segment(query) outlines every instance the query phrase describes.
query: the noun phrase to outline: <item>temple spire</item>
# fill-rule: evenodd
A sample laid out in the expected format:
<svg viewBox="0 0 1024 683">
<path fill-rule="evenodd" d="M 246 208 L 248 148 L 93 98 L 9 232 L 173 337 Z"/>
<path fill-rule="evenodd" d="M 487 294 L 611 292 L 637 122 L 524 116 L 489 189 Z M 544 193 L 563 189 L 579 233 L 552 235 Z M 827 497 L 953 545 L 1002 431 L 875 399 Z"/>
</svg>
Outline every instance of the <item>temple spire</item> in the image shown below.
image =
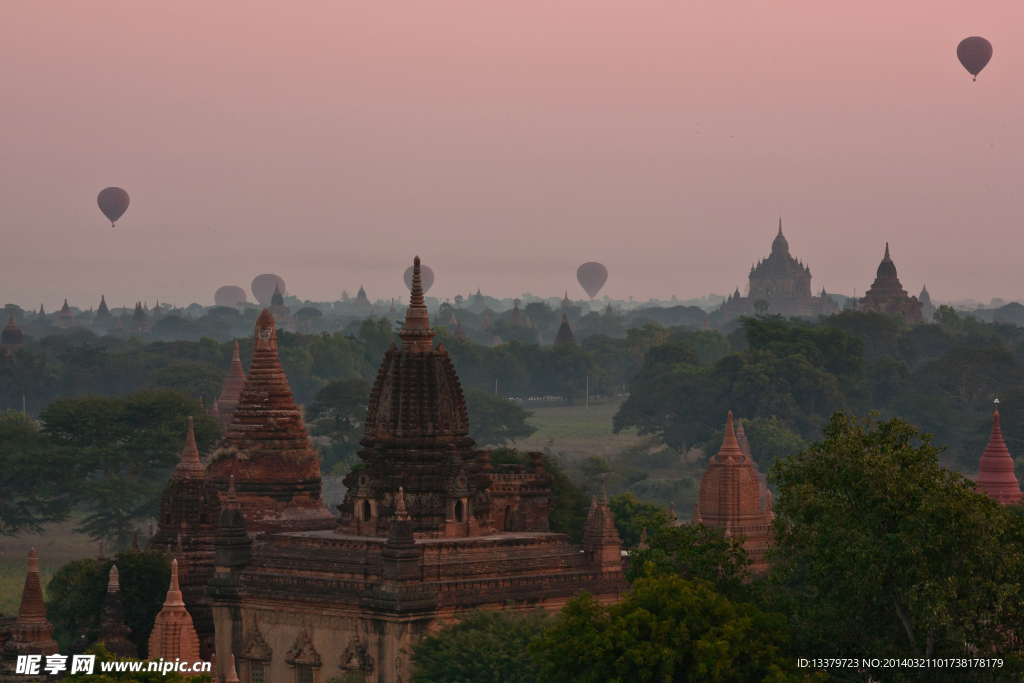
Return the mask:
<svg viewBox="0 0 1024 683">
<path fill-rule="evenodd" d="M 176 475 L 182 478 L 188 478 L 196 476 L 202 476 L 205 468 L 201 462 L 194 435 L 193 424 L 193 417 L 189 415 L 188 422 L 186 443 L 181 455 L 181 459 L 176 468 Z"/>
<path fill-rule="evenodd" d="M 402 350 L 429 351 L 433 349 L 433 338 L 435 334 L 430 326 L 429 313 L 425 305 L 421 275 L 420 259 L 417 255 L 414 259 L 410 304 L 406 312 L 405 324 L 399 334 L 402 341 Z"/>
<path fill-rule="evenodd" d="M 711 459 L 728 464 L 735 464 L 741 461 L 743 454 L 735 434 L 733 422 L 733 415 L 731 410 L 728 413 L 723 443 L 717 455 Z"/>
<path fill-rule="evenodd" d="M 33 546 L 28 553 L 27 572 L 21 601 L 18 614 L 18 621 L 24 623 L 46 623 L 46 613 L 42 595 L 39 572 L 37 552 Z"/>
</svg>

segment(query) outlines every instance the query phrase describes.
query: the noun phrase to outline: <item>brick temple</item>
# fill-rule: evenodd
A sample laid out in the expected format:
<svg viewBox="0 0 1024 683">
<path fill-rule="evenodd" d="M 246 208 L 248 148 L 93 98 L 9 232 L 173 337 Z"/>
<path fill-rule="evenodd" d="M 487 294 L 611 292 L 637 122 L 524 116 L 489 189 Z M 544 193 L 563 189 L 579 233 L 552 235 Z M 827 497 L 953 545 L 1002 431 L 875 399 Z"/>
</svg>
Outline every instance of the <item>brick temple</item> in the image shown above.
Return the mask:
<svg viewBox="0 0 1024 683">
<path fill-rule="evenodd" d="M 916 297 L 909 295 L 903 287 L 898 277 L 896 268 L 890 256 L 888 243 L 886 243 L 885 254 L 876 272 L 876 278 L 863 298 L 857 300 L 858 310 L 865 312 L 880 312 L 892 315 L 901 314 L 907 323 L 913 324 L 922 320 L 923 303 Z"/>
<path fill-rule="evenodd" d="M 782 226 L 780 217 L 778 232 L 772 244 L 770 255 L 753 266 L 749 274 L 749 294 L 742 297 L 738 288 L 722 305 L 720 309 L 725 319 L 755 315 L 754 303 L 762 299 L 769 304 L 768 313 L 786 316 L 815 317 L 819 315 L 829 315 L 840 312 L 838 304 L 822 290 L 819 296 L 814 296 L 811 291 L 811 275 L 809 267 L 791 255 L 788 242 L 782 232 Z"/>
<path fill-rule="evenodd" d="M 604 491 L 593 499 L 581 546 L 571 545 L 566 535 L 550 531 L 551 479 L 538 452 L 524 465 L 494 465 L 469 436 L 469 418 L 459 380 L 444 345 L 434 346 L 416 258 L 411 299 L 398 346 L 387 350 L 370 397 L 361 461 L 346 478 L 347 492 L 336 519 L 323 505 L 319 464 L 278 359 L 275 319 L 266 309 L 256 322 L 254 355 L 247 377 L 233 366 L 219 409 L 231 417 L 223 443 L 204 468 L 190 431 L 180 462 L 161 501 L 158 529 L 148 546 L 174 552 L 182 604 L 192 618 L 202 658 L 216 653 L 223 678 L 234 657 L 240 680 L 320 682 L 348 675 L 373 683 L 396 683 L 410 678 L 409 646 L 439 625 L 475 608 L 558 609 L 583 589 L 609 604 L 626 590 L 621 547 Z"/>
<path fill-rule="evenodd" d="M 692 522 L 725 529 L 727 535 L 740 539 L 752 563 L 750 570 L 755 573 L 763 573 L 769 569 L 766 553 L 772 542 L 772 524 L 774 517 L 771 507 L 771 492 L 765 489 L 763 508 L 761 502 L 762 492 L 757 465 L 737 440 L 733 424 L 733 415 L 730 410 L 727 417 L 724 440 L 718 453 L 711 457 L 701 481 L 698 502 L 695 506 Z"/>
</svg>

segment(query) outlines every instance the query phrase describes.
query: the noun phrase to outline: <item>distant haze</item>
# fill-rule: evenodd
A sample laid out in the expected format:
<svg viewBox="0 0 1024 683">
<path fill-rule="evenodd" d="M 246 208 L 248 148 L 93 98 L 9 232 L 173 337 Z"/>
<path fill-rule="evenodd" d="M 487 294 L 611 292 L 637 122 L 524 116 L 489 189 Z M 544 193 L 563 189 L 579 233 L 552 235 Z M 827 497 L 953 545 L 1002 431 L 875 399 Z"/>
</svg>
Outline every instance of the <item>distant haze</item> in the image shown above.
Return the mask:
<svg viewBox="0 0 1024 683">
<path fill-rule="evenodd" d="M 259 273 L 278 273 L 300 299 L 333 300 L 364 285 L 370 298 L 408 297 L 401 276 L 417 253 L 437 273 L 432 296 L 533 294 L 585 296 L 574 275 L 580 263 L 600 260 L 611 273 L 602 294 L 639 300 L 742 291 L 751 263 L 768 254 L 780 214 L 792 253 L 811 266 L 813 288 L 848 294 L 869 287 L 887 240 L 904 286 L 916 295 L 925 281 L 935 299 L 1024 297 L 1021 269 L 1024 200 L 1024 4 L 920 1 L 628 2 L 520 2 L 8 2 L 0 6 L 0 112 L 4 125 L 0 154 L 0 303 L 95 306 L 103 292 L 112 307 L 138 300 L 212 304 L 218 286 L 248 286 Z M 974 83 L 956 59 L 957 42 L 973 34 L 990 39 L 995 57 Z M 127 189 L 132 204 L 113 230 L 96 207 L 96 194 L 110 184 Z"/>
</svg>

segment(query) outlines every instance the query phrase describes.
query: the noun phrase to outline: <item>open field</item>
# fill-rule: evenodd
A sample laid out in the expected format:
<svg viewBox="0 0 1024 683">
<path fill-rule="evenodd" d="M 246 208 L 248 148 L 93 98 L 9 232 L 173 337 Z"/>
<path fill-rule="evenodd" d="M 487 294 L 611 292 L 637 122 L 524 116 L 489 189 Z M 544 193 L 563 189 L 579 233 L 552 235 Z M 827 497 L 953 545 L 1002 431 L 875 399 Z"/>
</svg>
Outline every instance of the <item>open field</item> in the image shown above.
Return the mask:
<svg viewBox="0 0 1024 683">
<path fill-rule="evenodd" d="M 621 399 L 607 399 L 591 404 L 588 410 L 584 404 L 530 407 L 526 408 L 534 414 L 528 421 L 539 429 L 531 438 L 516 442 L 516 448 L 529 451 L 542 450 L 549 445 L 553 452 L 564 452 L 569 459 L 576 459 L 590 455 L 601 455 L 606 457 L 620 453 L 625 447 L 636 440 L 635 430 L 629 428 L 618 435 L 612 434 L 612 419 L 621 404 Z"/>
</svg>

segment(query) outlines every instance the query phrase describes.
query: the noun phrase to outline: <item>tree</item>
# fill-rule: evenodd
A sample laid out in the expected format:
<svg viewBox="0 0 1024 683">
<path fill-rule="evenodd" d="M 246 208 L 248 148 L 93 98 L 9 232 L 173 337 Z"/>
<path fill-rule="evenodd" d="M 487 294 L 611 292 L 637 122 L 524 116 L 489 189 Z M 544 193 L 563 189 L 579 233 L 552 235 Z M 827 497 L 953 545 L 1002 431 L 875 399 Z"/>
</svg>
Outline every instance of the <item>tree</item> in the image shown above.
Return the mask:
<svg viewBox="0 0 1024 683">
<path fill-rule="evenodd" d="M 464 393 L 469 416 L 470 436 L 481 446 L 501 447 L 511 445 L 518 439 L 527 438 L 538 430 L 527 422 L 533 414 L 508 399 L 493 396 L 477 389 L 469 389 Z"/>
<path fill-rule="evenodd" d="M 306 414 L 311 434 L 328 437 L 331 443 L 321 449 L 321 470 L 333 474 L 343 474 L 342 469 L 353 466 L 358 460 L 359 441 L 365 424 L 368 399 L 372 388 L 369 382 L 361 378 L 350 378 L 329 383 L 316 394 L 315 401 L 307 407 Z"/>
<path fill-rule="evenodd" d="M 686 580 L 701 580 L 714 587 L 717 592 L 731 599 L 746 599 L 750 592 L 745 582 L 749 575 L 750 561 L 739 539 L 725 536 L 725 529 L 708 527 L 702 524 L 686 524 L 678 526 L 666 523 L 659 524 L 655 517 L 648 522 L 648 533 L 647 548 L 638 548 L 630 551 L 630 566 L 626 578 L 631 581 L 646 577 L 655 577 L 667 575 L 678 576 Z"/>
<path fill-rule="evenodd" d="M 633 548 L 639 544 L 644 527 L 652 531 L 665 525 L 668 520 L 666 508 L 656 503 L 638 501 L 633 493 L 627 492 L 610 498 L 608 504 L 613 516 L 615 526 L 625 548 Z"/>
<path fill-rule="evenodd" d="M 364 357 L 372 367 L 379 367 L 382 360 L 391 343 L 399 341 L 388 318 L 384 317 L 377 318 L 370 316 L 361 322 L 358 337 L 362 341 Z"/>
<path fill-rule="evenodd" d="M 732 683 L 762 681 L 782 682 L 821 680 L 820 676 L 798 672 L 795 653 L 791 652 L 789 633 L 782 615 L 762 613 L 750 604 L 737 604 L 714 592 L 708 584 L 668 575 L 654 578 L 640 578 L 622 600 L 606 608 L 586 592 L 570 600 L 554 624 L 531 648 L 542 658 L 542 676 L 537 679 L 555 683 L 696 682 Z"/>
<path fill-rule="evenodd" d="M 534 655 L 528 649 L 529 644 L 539 638 L 552 620 L 541 608 L 522 613 L 510 610 L 478 611 L 469 613 L 456 622 L 427 637 L 412 647 L 413 672 L 411 678 L 412 683 L 524 683 L 541 680 L 539 666 Z"/>
<path fill-rule="evenodd" d="M 55 446 L 27 415 L 17 411 L 0 412 L 0 537 L 11 536 L 24 532 L 42 533 L 44 525 L 66 519 L 73 501 L 71 490 L 74 483 L 74 460 L 69 451 Z"/>
<path fill-rule="evenodd" d="M 121 397 L 91 397 L 55 400 L 41 415 L 47 433 L 54 444 L 70 453 L 75 461 L 74 473 L 78 482 L 74 488 L 74 498 L 86 507 L 87 513 L 77 529 L 96 539 L 109 538 L 117 548 L 126 547 L 136 526 L 156 515 L 162 481 L 167 469 L 177 464 L 185 442 L 187 419 L 192 415 L 197 444 L 201 451 L 208 451 L 220 436 L 219 425 L 196 401 L 174 390 L 148 390 Z"/>
<path fill-rule="evenodd" d="M 204 405 L 212 405 L 215 397 L 219 396 L 222 389 L 226 373 L 215 366 L 207 363 L 191 362 L 173 364 L 155 372 L 152 377 L 151 385 L 158 389 L 174 389 L 189 397 L 196 399 L 204 398 Z"/>
<path fill-rule="evenodd" d="M 132 629 L 132 640 L 141 658 L 145 657 L 148 647 L 148 639 L 157 615 L 163 607 L 170 581 L 170 560 L 166 554 L 153 551 L 142 552 L 125 552 L 103 559 L 88 558 L 69 562 L 55 572 L 47 586 L 47 618 L 55 627 L 54 635 L 64 652 L 83 634 L 90 645 L 95 635 L 94 631 L 99 625 L 111 567 L 117 565 L 127 625 Z"/>
<path fill-rule="evenodd" d="M 796 456 L 775 462 L 769 479 L 780 488 L 775 500 L 778 576 L 797 575 L 792 598 L 805 647 L 823 657 L 856 651 L 872 652 L 876 657 L 941 657 L 965 655 L 964 644 L 969 642 L 976 652 L 997 653 L 1007 648 L 1006 632 L 1022 632 L 1022 593 L 1018 578 L 1024 555 L 1024 521 L 984 494 L 977 493 L 971 480 L 938 465 L 938 450 L 929 437 L 898 417 L 883 423 L 834 414 L 824 431 L 824 438 Z"/>
</svg>

